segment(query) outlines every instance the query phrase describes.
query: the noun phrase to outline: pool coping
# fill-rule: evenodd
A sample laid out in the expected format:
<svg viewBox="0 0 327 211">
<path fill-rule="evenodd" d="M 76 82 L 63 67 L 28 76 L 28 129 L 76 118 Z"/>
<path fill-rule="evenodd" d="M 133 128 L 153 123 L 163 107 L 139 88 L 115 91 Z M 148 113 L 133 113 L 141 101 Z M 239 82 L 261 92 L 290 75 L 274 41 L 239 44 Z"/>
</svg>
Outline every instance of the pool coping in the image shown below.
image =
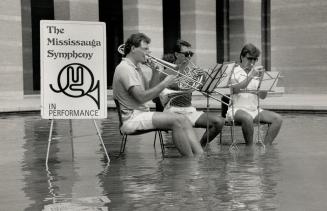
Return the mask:
<svg viewBox="0 0 327 211">
<path fill-rule="evenodd" d="M 304 111 L 323 112 L 327 112 L 327 94 L 275 94 L 267 97 L 267 99 L 261 101 L 261 108 L 268 109 L 278 111 Z M 13 112 L 36 111 L 40 111 L 41 107 L 41 102 L 40 95 L 25 95 L 23 99 L 14 99 L 16 98 L 8 99 L 0 99 L 0 113 Z M 207 108 L 207 99 L 203 95 L 195 93 L 193 96 L 192 104 L 199 109 L 203 110 Z M 221 103 L 210 98 L 209 103 L 209 110 L 221 110 Z M 110 109 L 115 107 L 114 101 L 112 99 L 112 94 L 109 92 L 107 101 L 108 103 L 107 107 Z M 148 104 L 151 108 L 154 108 L 154 104 L 150 101 Z"/>
</svg>

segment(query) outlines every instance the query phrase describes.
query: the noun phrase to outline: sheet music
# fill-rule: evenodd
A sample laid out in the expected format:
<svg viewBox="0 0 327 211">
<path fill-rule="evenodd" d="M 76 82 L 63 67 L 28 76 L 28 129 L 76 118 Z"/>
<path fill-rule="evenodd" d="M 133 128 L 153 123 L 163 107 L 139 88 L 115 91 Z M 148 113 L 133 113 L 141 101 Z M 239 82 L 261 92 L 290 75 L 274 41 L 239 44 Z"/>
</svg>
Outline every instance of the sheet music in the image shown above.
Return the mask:
<svg viewBox="0 0 327 211">
<path fill-rule="evenodd" d="M 259 90 L 268 91 L 274 91 L 276 87 L 277 83 L 280 73 L 280 72 L 273 71 L 271 72 L 265 71 L 262 78 L 260 83 L 259 86 Z"/>
<path fill-rule="evenodd" d="M 217 87 L 218 88 L 225 88 L 229 87 L 230 83 L 230 81 L 234 68 L 236 64 L 235 62 L 232 62 L 228 63 L 224 63 L 222 69 L 222 74 L 221 79 Z"/>
</svg>

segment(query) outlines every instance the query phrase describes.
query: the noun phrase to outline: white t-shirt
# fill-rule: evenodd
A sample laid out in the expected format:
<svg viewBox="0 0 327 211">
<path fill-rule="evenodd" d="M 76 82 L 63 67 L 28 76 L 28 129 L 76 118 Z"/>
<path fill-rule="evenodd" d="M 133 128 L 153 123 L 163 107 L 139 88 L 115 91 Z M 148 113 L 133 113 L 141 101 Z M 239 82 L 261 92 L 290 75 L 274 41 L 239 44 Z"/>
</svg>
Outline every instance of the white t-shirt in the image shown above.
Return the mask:
<svg viewBox="0 0 327 211">
<path fill-rule="evenodd" d="M 142 86 L 145 90 L 148 85 L 147 77 L 144 74 L 140 67 L 136 67 L 129 59 L 125 58 L 124 57 L 120 64 L 116 67 L 113 79 L 113 95 L 114 99 L 116 99 L 120 102 L 122 115 L 123 120 L 127 120 L 132 114 L 134 110 L 149 111 L 149 107 L 144 103 L 139 103 L 129 92 L 130 88 L 134 86 Z"/>
<path fill-rule="evenodd" d="M 234 115 L 236 111 L 240 109 L 247 112 L 248 113 L 254 118 L 256 117 L 258 113 L 258 97 L 256 94 L 248 93 L 239 93 L 233 95 Z M 236 66 L 233 73 L 231 78 L 231 82 L 232 84 L 236 84 L 241 82 L 245 80 L 248 76 L 248 75 L 244 69 L 240 66 Z M 259 78 L 253 78 L 249 83 L 245 90 L 253 90 L 251 91 L 257 90 L 257 89 L 259 85 Z M 230 105 L 229 108 L 227 112 L 227 117 L 232 117 L 232 109 Z M 261 112 L 262 109 L 259 110 Z"/>
</svg>

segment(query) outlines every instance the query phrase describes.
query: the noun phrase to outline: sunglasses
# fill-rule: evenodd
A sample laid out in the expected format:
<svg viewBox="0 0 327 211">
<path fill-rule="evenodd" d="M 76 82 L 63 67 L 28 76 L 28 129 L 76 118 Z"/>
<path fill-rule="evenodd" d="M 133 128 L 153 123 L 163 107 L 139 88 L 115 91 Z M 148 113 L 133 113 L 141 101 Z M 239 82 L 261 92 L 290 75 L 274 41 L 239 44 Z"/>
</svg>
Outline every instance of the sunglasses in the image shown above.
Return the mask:
<svg viewBox="0 0 327 211">
<path fill-rule="evenodd" d="M 191 57 L 195 54 L 191 51 L 188 51 L 184 52 L 177 52 L 182 54 L 186 57 Z"/>
<path fill-rule="evenodd" d="M 245 57 L 248 59 L 246 60 L 253 61 L 257 62 L 258 60 L 258 58 L 256 57 Z"/>
</svg>

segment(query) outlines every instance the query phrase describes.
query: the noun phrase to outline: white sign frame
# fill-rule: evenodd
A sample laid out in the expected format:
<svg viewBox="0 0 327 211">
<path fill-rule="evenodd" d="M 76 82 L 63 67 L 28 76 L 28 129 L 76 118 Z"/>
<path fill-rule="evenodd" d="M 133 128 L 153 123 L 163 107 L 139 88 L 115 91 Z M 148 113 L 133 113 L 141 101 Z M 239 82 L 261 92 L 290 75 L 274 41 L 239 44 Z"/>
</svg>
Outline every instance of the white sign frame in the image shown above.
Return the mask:
<svg viewBox="0 0 327 211">
<path fill-rule="evenodd" d="M 40 25 L 40 56 L 41 78 L 41 117 L 44 119 L 100 119 L 107 118 L 107 78 L 106 45 L 106 25 L 102 22 L 72 21 L 52 20 L 41 20 Z"/>
</svg>

